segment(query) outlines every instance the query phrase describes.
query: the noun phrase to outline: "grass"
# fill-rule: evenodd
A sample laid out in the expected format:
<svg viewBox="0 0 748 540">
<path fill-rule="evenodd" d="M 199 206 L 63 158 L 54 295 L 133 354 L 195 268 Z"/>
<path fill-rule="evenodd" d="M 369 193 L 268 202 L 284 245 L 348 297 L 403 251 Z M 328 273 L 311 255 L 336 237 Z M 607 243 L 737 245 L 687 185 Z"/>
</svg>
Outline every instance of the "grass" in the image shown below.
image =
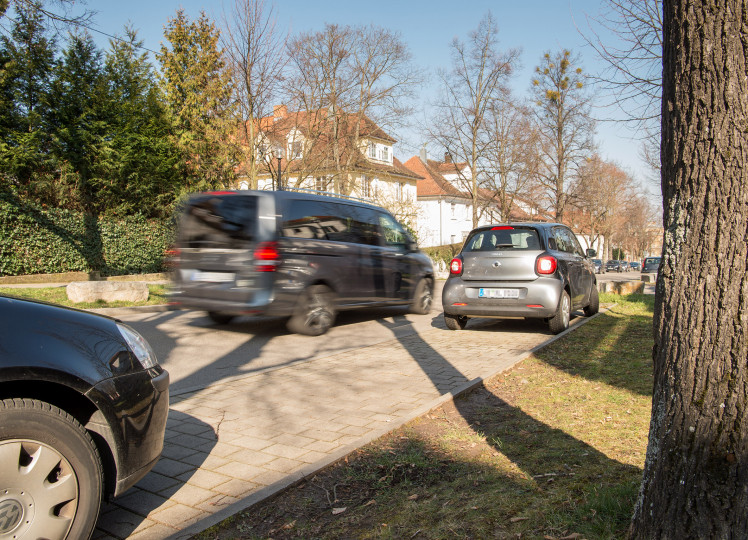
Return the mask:
<svg viewBox="0 0 748 540">
<path fill-rule="evenodd" d="M 602 303 L 616 303 L 606 312 L 483 385 L 357 451 L 332 467 L 196 536 L 199 540 L 312 538 L 327 539 L 447 539 L 462 538 L 617 539 L 625 536 L 639 485 L 646 447 L 650 411 L 653 296 L 601 296 Z"/>
<path fill-rule="evenodd" d="M 50 287 L 36 288 L 24 287 L 16 288 L 0 287 L 0 295 L 4 295 L 54 303 L 61 305 L 85 309 L 116 307 L 126 307 L 150 305 L 159 305 L 168 303 L 167 294 L 169 286 L 158 284 L 148 284 L 149 292 L 149 297 L 147 301 L 141 302 L 128 302 L 122 301 L 110 302 L 100 301 L 94 302 L 74 303 L 69 300 L 67 296 L 65 287 Z"/>
</svg>

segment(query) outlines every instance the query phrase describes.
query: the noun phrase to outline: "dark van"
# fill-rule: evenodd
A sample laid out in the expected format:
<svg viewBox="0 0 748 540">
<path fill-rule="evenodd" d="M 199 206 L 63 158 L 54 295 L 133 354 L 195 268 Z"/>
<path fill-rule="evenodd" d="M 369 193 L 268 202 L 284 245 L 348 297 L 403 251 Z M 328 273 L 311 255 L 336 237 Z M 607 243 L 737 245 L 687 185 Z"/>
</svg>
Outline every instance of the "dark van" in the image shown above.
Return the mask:
<svg viewBox="0 0 748 540">
<path fill-rule="evenodd" d="M 384 209 L 358 201 L 294 191 L 240 191 L 207 192 L 194 195 L 187 201 L 179 218 L 177 240 L 173 255 L 173 302 L 180 307 L 205 310 L 213 321 L 225 325 L 238 315 L 290 317 L 287 326 L 291 331 L 308 335 L 322 335 L 333 325 L 337 310 L 386 305 L 408 305 L 413 313 L 427 314 L 432 307 L 434 276 L 432 263 L 396 219 Z"/>
</svg>

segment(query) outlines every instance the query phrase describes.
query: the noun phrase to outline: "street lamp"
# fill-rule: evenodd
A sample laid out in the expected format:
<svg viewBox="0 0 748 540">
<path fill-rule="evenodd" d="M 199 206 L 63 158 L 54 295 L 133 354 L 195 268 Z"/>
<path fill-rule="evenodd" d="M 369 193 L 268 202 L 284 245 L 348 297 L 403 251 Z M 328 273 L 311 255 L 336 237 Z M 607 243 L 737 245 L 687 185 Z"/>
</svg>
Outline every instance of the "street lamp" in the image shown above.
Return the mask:
<svg viewBox="0 0 748 540">
<path fill-rule="evenodd" d="M 283 190 L 281 171 L 281 161 L 282 157 L 280 154 L 276 156 L 277 158 L 277 162 L 278 184 L 278 190 L 281 191 Z"/>
</svg>

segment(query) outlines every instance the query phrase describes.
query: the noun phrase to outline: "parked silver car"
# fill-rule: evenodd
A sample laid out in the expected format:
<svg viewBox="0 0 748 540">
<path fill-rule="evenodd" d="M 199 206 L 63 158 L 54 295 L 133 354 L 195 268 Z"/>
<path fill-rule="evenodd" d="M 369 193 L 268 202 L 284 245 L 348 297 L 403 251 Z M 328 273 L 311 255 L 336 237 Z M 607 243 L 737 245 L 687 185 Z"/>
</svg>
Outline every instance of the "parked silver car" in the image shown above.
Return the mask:
<svg viewBox="0 0 748 540">
<path fill-rule="evenodd" d="M 568 328 L 571 311 L 583 308 L 585 315 L 590 316 L 598 312 L 599 302 L 594 265 L 589 257 L 595 257 L 594 249 L 583 252 L 574 234 L 567 226 L 556 223 L 514 223 L 489 225 L 477 228 L 470 233 L 460 253 L 450 263 L 450 274 L 443 289 L 442 300 L 445 322 L 448 328 L 454 330 L 463 329 L 470 317 L 520 317 L 545 319 L 553 333 L 559 333 Z"/>
</svg>

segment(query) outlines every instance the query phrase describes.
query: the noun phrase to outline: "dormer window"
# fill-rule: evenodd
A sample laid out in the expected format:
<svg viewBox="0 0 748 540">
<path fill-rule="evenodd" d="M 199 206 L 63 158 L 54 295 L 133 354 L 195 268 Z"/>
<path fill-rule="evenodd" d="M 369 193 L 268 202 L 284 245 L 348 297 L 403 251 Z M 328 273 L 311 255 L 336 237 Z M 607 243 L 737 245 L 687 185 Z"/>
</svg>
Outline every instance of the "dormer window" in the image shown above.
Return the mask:
<svg viewBox="0 0 748 540">
<path fill-rule="evenodd" d="M 289 146 L 289 153 L 290 159 L 300 159 L 302 156 L 303 146 L 301 141 L 293 141 Z"/>
<path fill-rule="evenodd" d="M 389 162 L 389 147 L 385 146 L 381 146 L 380 148 L 380 152 L 379 159 L 383 161 Z"/>
<path fill-rule="evenodd" d="M 368 157 L 376 159 L 377 155 L 376 148 L 377 145 L 373 142 L 369 142 L 368 147 Z"/>
</svg>

